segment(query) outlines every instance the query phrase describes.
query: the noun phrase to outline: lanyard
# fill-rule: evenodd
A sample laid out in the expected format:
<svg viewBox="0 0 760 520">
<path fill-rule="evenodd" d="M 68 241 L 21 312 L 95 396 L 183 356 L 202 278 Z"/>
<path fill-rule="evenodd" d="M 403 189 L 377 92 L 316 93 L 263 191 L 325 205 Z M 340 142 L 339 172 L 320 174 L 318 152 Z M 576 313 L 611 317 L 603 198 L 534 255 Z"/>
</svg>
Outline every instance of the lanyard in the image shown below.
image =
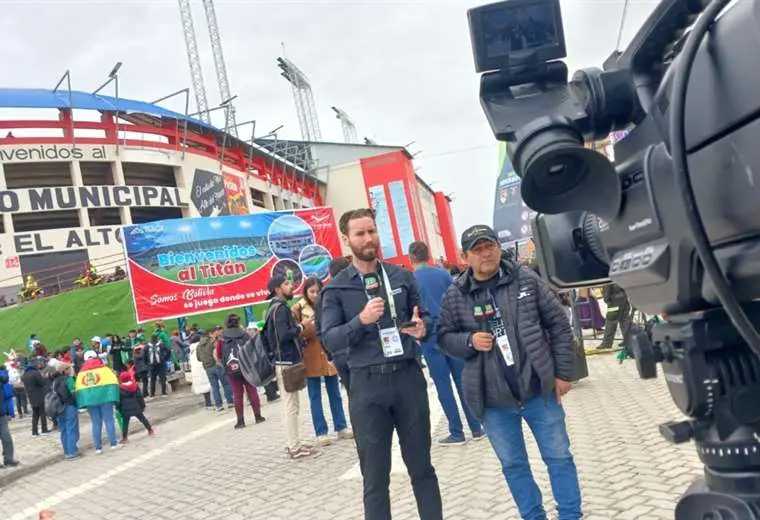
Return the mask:
<svg viewBox="0 0 760 520">
<path fill-rule="evenodd" d="M 383 283 L 386 289 L 388 300 L 388 302 L 391 318 L 395 324 L 397 320 L 397 316 L 395 304 L 395 297 L 391 286 L 390 281 L 384 268 L 381 262 L 380 268 L 383 279 Z"/>
</svg>

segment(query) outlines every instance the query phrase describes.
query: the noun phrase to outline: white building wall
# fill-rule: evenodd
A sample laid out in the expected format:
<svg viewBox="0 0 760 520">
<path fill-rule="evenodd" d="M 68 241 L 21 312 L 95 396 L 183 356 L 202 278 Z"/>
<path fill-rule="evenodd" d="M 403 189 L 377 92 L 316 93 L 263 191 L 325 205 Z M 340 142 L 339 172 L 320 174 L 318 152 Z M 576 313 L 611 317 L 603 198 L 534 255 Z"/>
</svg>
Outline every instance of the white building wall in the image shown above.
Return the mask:
<svg viewBox="0 0 760 520">
<path fill-rule="evenodd" d="M 197 169 L 221 177 L 220 163 L 211 158 L 189 152 L 183 153 L 140 147 L 119 147 L 117 155 L 115 146 L 98 146 L 76 145 L 78 158 L 71 158 L 70 145 L 30 145 L 22 144 L 17 146 L 0 146 L 0 198 L 4 194 L 18 198 L 21 207 L 18 211 L 29 211 L 29 190 L 7 190 L 3 165 L 17 163 L 69 162 L 74 188 L 83 186 L 81 162 L 109 162 L 115 186 L 123 186 L 125 182 L 123 163 L 140 163 L 170 166 L 174 169 L 180 205 L 167 204 L 163 207 L 180 207 L 183 217 L 199 217 L 201 213 L 192 201 L 193 184 Z M 93 264 L 98 266 L 98 259 L 108 258 L 107 272 L 114 270 L 114 258 L 124 254 L 120 238 L 121 225 L 90 227 L 87 208 L 79 204 L 76 208 L 79 212 L 81 228 L 53 229 L 16 233 L 13 228 L 12 213 L 4 210 L 0 204 L 0 216 L 4 225 L 4 232 L 0 234 L 0 287 L 22 284 L 19 257 L 23 255 L 87 249 Z M 254 173 L 245 173 L 224 165 L 224 173 L 240 180 L 249 212 L 270 211 L 274 209 L 273 196 L 286 201 L 288 207 L 314 207 L 314 201 L 293 193 L 281 190 L 256 177 Z M 250 187 L 265 193 L 265 208 L 254 206 L 250 194 Z M 123 225 L 131 223 L 129 207 L 115 204 L 107 207 L 118 207 Z M 31 148 L 49 150 L 47 157 L 36 152 L 32 159 L 27 151 Z M 282 205 L 275 209 L 284 209 Z M 9 195 L 7 191 L 15 192 Z"/>
</svg>

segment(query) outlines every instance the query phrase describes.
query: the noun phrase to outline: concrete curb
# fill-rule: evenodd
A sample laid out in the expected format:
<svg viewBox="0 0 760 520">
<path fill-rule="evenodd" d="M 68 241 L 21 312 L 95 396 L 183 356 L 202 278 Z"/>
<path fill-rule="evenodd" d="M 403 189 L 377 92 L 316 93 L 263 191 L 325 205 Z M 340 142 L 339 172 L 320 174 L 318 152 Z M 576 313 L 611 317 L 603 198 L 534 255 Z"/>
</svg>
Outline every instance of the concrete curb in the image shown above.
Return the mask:
<svg viewBox="0 0 760 520">
<path fill-rule="evenodd" d="M 23 463 L 9 473 L 7 469 L 0 469 L 0 489 L 24 477 L 37 472 L 53 464 L 64 461 L 63 453 L 57 453 L 57 454 L 41 458 L 31 464 L 27 465 Z M 177 419 L 194 411 L 200 411 L 205 409 L 197 401 L 183 404 L 172 409 L 174 413 L 170 416 L 160 417 L 150 421 L 154 425 L 159 425 Z M 90 439 L 79 444 L 80 452 L 94 448 L 93 441 Z"/>
</svg>

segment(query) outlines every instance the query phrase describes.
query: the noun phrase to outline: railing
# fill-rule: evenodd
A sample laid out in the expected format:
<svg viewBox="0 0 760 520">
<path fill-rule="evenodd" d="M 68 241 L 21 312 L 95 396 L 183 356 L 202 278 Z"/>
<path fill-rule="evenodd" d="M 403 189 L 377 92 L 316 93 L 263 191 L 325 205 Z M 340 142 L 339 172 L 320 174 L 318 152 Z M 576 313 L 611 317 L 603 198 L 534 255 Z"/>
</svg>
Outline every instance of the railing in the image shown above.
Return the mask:
<svg viewBox="0 0 760 520">
<path fill-rule="evenodd" d="M 101 122 L 85 121 L 73 121 L 69 110 L 63 109 L 60 120 L 0 120 L 0 145 L 106 145 L 149 148 L 201 155 L 219 162 L 221 170 L 224 165 L 257 177 L 267 182 L 311 200 L 317 205 L 321 205 L 322 201 L 316 181 L 305 179 L 296 172 L 288 173 L 287 167 L 279 164 L 269 156 L 249 148 L 220 145 L 216 136 L 207 136 L 189 130 L 183 122 L 176 120 L 166 120 L 161 127 L 142 124 L 135 124 L 119 121 L 118 126 L 112 113 L 103 113 Z M 47 130 L 57 130 L 61 135 L 39 136 L 8 136 L 6 132 L 20 129 Z M 102 131 L 105 135 L 101 137 L 75 136 L 77 130 Z M 135 138 L 135 134 L 158 136 L 166 141 Z M 220 133 L 223 142 L 229 141 Z"/>
<path fill-rule="evenodd" d="M 66 264 L 45 268 L 15 276 L 0 279 L 0 286 L 5 288 L 14 287 L 13 292 L 4 294 L 6 305 L 11 305 L 17 302 L 19 292 L 25 285 L 26 276 L 32 275 L 37 282 L 39 287 L 45 289 L 44 297 L 50 296 L 81 288 L 73 285 L 73 281 L 83 273 L 84 261 L 77 261 Z M 126 270 L 126 261 L 123 253 L 115 253 L 88 260 L 91 265 L 96 265 L 98 269 L 98 274 L 107 278 L 112 275 L 115 268 L 119 266 Z"/>
</svg>

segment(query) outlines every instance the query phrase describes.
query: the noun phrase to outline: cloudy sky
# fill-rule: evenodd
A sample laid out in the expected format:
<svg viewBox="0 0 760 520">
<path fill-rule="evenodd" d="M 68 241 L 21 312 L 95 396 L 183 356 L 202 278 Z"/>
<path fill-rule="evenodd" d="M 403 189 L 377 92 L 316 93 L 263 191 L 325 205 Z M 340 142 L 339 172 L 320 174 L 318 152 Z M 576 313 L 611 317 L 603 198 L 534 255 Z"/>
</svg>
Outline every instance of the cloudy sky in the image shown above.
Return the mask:
<svg viewBox="0 0 760 520">
<path fill-rule="evenodd" d="M 275 63 L 284 42 L 286 55 L 309 76 L 318 107 L 323 138 L 342 142 L 341 128 L 330 107 L 339 106 L 354 119 L 360 137 L 369 136 L 380 144 L 403 145 L 411 142 L 419 175 L 436 189 L 453 194 L 455 223 L 460 231 L 473 223 L 491 223 L 498 150 L 478 102 L 478 77 L 474 72 L 466 14 L 468 8 L 486 3 L 468 0 L 422 1 L 309 0 L 297 1 L 215 0 L 232 93 L 239 96 L 236 102 L 238 122 L 256 118 L 262 133 L 284 124 L 281 137 L 299 139 L 300 133 L 290 89 Z M 95 90 L 116 61 L 122 61 L 120 95 L 149 102 L 191 84 L 177 2 L 173 0 L 0 0 L 0 61 L 3 71 L 0 87 L 53 87 L 65 69 L 70 69 L 74 89 Z M 615 47 L 625 0 L 561 0 L 570 69 L 600 65 Z M 210 106 L 217 105 L 220 101 L 201 0 L 193 0 L 193 14 Z M 653 0 L 630 0 L 622 39 L 625 46 L 657 2 Z M 180 104 L 167 107 L 182 110 Z"/>
</svg>

